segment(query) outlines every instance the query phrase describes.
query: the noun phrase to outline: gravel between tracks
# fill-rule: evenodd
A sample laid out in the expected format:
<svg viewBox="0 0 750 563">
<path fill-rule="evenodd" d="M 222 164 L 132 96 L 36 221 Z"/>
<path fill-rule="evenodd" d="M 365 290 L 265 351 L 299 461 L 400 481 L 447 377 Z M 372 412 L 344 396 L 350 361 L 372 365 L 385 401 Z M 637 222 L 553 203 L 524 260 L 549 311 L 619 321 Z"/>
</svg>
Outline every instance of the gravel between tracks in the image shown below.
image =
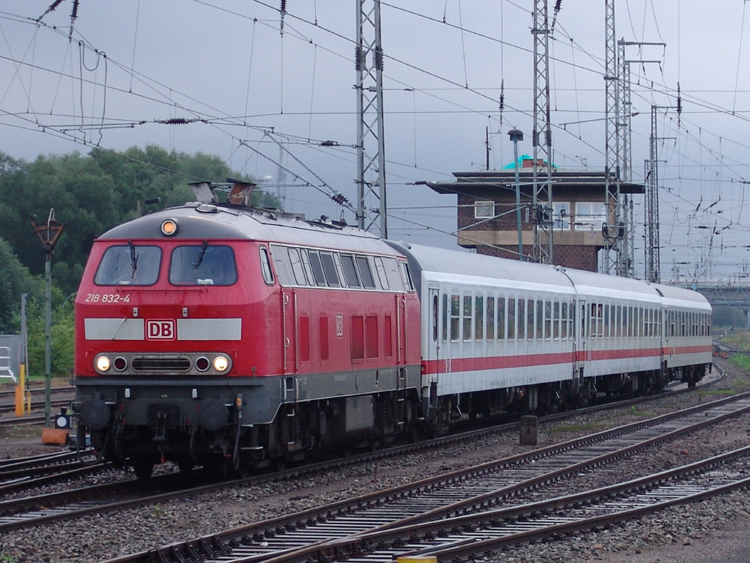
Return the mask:
<svg viewBox="0 0 750 563">
<path fill-rule="evenodd" d="M 300 479 L 245 488 L 234 488 L 181 500 L 109 514 L 86 517 L 33 529 L 7 533 L 0 538 L 0 561 L 65 563 L 75 561 L 101 561 L 293 512 L 336 500 L 393 486 L 419 478 L 518 453 L 530 448 L 519 446 L 516 431 L 371 464 L 361 464 Z M 697 562 L 710 563 L 748 561 L 746 534 L 750 528 L 750 497 L 745 490 L 713 500 L 666 510 L 654 516 L 624 523 L 605 532 L 577 534 L 566 541 L 520 546 L 486 560 L 499 562 L 600 561 L 608 563 Z M 750 439 L 750 416 L 721 424 L 688 439 L 663 446 L 638 459 L 637 464 L 618 464 L 607 471 L 582 475 L 559 484 L 545 496 L 589 488 L 686 463 L 707 455 L 746 445 Z M 719 394 L 698 392 L 666 398 L 637 407 L 579 416 L 561 423 L 539 424 L 539 447 L 724 396 Z M 0 435 L 0 459 L 50 451 L 50 447 L 41 446 L 37 431 L 19 430 Z M 726 377 L 717 388 L 742 391 L 750 387 L 750 376 L 728 364 Z"/>
</svg>

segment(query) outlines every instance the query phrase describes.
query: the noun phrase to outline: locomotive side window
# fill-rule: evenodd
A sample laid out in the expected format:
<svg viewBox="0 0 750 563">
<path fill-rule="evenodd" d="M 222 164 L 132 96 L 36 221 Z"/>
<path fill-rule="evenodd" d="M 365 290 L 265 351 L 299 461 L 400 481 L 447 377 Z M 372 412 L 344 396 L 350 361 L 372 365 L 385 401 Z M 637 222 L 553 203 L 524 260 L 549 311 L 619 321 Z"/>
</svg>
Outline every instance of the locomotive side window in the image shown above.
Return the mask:
<svg viewBox="0 0 750 563">
<path fill-rule="evenodd" d="M 296 284 L 302 286 L 308 285 L 309 283 L 306 277 L 304 266 L 298 249 L 294 248 L 288 248 L 288 253 L 294 277 Z"/>
<path fill-rule="evenodd" d="M 357 266 L 362 282 L 363 287 L 367 289 L 375 289 L 375 284 L 370 267 L 367 257 L 363 256 L 356 256 L 356 262 Z"/>
<path fill-rule="evenodd" d="M 402 278 L 403 283 L 407 290 L 408 291 L 413 291 L 415 290 L 412 278 L 411 277 L 410 271 L 407 263 L 403 262 L 400 265 L 400 271 Z"/>
<path fill-rule="evenodd" d="M 327 252 L 321 252 L 319 253 L 326 281 L 330 287 L 339 287 L 340 285 L 338 273 L 331 253 Z"/>
<path fill-rule="evenodd" d="M 375 257 L 374 260 L 378 276 L 380 283 L 382 289 L 386 290 L 390 289 L 390 286 L 385 266 L 382 258 L 378 257 Z"/>
<path fill-rule="evenodd" d="M 94 281 L 96 285 L 153 285 L 158 279 L 161 257 L 161 248 L 154 246 L 129 245 L 111 246 L 106 250 L 95 275 Z"/>
<path fill-rule="evenodd" d="M 355 264 L 353 255 L 343 254 L 340 257 L 345 280 L 348 286 L 352 288 L 360 288 L 361 285 Z"/>
<path fill-rule="evenodd" d="M 320 259 L 320 257 L 317 251 L 309 250 L 311 251 L 307 251 L 308 256 L 310 265 L 316 285 L 321 286 L 326 286 L 326 280 L 322 265 Z"/>
<path fill-rule="evenodd" d="M 268 252 L 265 247 L 261 247 L 260 250 L 261 268 L 262 276 L 264 280 L 267 285 L 271 285 L 274 283 L 274 279 L 270 263 Z"/>
<path fill-rule="evenodd" d="M 172 285 L 218 285 L 225 286 L 234 284 L 237 280 L 237 274 L 234 253 L 231 247 L 220 245 L 208 245 L 207 241 L 200 245 L 180 246 L 174 249 L 171 256 L 169 280 Z"/>
</svg>

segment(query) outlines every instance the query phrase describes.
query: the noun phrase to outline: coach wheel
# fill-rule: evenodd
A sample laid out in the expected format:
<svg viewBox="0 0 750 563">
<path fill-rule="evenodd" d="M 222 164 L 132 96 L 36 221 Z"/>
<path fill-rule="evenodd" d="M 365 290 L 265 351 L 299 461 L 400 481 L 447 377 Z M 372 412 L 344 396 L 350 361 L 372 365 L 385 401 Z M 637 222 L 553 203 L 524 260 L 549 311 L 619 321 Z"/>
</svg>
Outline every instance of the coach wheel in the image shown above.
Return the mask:
<svg viewBox="0 0 750 563">
<path fill-rule="evenodd" d="M 133 469 L 134 473 L 138 478 L 143 480 L 148 479 L 151 477 L 154 467 L 154 463 L 150 462 L 138 462 L 133 465 Z"/>
</svg>

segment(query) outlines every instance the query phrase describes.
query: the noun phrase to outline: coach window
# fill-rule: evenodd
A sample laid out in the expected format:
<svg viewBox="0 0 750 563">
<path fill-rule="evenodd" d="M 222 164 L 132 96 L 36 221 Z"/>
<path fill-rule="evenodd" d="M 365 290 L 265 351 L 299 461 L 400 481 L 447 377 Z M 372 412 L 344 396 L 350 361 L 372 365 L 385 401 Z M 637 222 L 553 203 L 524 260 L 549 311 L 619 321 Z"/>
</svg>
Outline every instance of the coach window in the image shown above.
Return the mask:
<svg viewBox="0 0 750 563">
<path fill-rule="evenodd" d="M 545 325 L 546 320 L 544 316 L 545 310 L 545 302 L 541 300 L 536 300 L 536 338 L 540 340 L 544 338 L 545 334 L 544 323 Z"/>
<path fill-rule="evenodd" d="M 369 262 L 366 256 L 356 256 L 355 259 L 362 283 L 362 286 L 367 289 L 375 289 L 375 284 L 370 267 Z"/>
<path fill-rule="evenodd" d="M 111 246 L 106 250 L 95 275 L 94 283 L 101 286 L 114 285 L 154 285 L 158 279 L 162 253 L 161 249 L 156 246 L 142 246 L 129 243 L 126 245 Z"/>
<path fill-rule="evenodd" d="M 474 336 L 475 340 L 480 341 L 484 339 L 483 328 L 484 330 L 484 301 L 483 296 L 477 295 L 475 298 L 475 332 Z"/>
<path fill-rule="evenodd" d="M 568 337 L 568 303 L 560 303 L 561 315 L 561 339 L 566 340 Z"/>
<path fill-rule="evenodd" d="M 507 312 L 508 320 L 507 325 L 508 339 L 513 341 L 516 337 L 516 300 L 513 298 L 509 298 L 507 303 L 507 307 L 508 313 Z M 501 298 L 498 303 L 499 308 L 501 301 L 504 305 L 505 300 Z M 498 311 L 498 319 L 501 319 L 500 311 Z M 502 323 L 499 325 L 502 326 Z M 497 337 L 500 338 L 500 335 Z"/>
<path fill-rule="evenodd" d="M 327 252 L 319 252 L 326 281 L 330 287 L 339 287 L 340 285 L 338 273 L 331 253 Z"/>
<path fill-rule="evenodd" d="M 448 338 L 448 296 L 445 292 L 442 295 L 442 340 L 445 342 Z"/>
<path fill-rule="evenodd" d="M 439 314 L 438 307 L 439 303 L 438 296 L 434 294 L 433 298 L 432 309 L 432 337 L 433 341 L 437 341 L 438 337 L 438 324 Z"/>
<path fill-rule="evenodd" d="M 504 297 L 497 297 L 497 340 L 505 340 L 506 312 L 506 302 Z"/>
<path fill-rule="evenodd" d="M 525 310 L 526 301 L 523 299 L 517 299 L 517 339 L 521 340 L 525 339 L 526 335 L 526 308 Z"/>
<path fill-rule="evenodd" d="M 544 339 L 552 339 L 552 321 L 553 323 L 552 315 L 552 302 L 548 301 L 544 301 Z"/>
<path fill-rule="evenodd" d="M 459 296 L 454 294 L 455 295 L 451 295 L 451 317 L 450 334 L 450 338 L 452 342 L 457 342 L 459 339 L 460 317 L 460 300 Z"/>
<path fill-rule="evenodd" d="M 560 328 L 561 319 L 560 318 L 560 303 L 556 301 L 553 304 L 553 339 L 559 339 L 561 335 Z"/>
<path fill-rule="evenodd" d="M 463 298 L 462 325 L 463 325 L 462 332 L 464 341 L 470 341 L 472 333 L 471 334 L 472 312 L 472 297 L 469 295 L 464 295 Z"/>
<path fill-rule="evenodd" d="M 342 254 L 340 257 L 345 280 L 348 287 L 353 288 L 360 288 L 361 286 L 360 280 L 358 275 L 353 256 L 348 254 Z"/>
<path fill-rule="evenodd" d="M 274 279 L 271 267 L 267 249 L 264 247 L 260 247 L 261 270 L 264 281 L 267 285 L 271 285 L 274 283 Z"/>
<path fill-rule="evenodd" d="M 487 323 L 486 336 L 488 341 L 494 340 L 495 336 L 495 298 L 492 296 L 488 296 L 487 299 L 486 311 Z"/>
<path fill-rule="evenodd" d="M 528 299 L 526 305 L 527 318 L 526 327 L 526 336 L 527 340 L 533 340 L 535 337 L 535 305 L 534 300 Z M 538 320 L 541 322 L 541 319 Z"/>
</svg>

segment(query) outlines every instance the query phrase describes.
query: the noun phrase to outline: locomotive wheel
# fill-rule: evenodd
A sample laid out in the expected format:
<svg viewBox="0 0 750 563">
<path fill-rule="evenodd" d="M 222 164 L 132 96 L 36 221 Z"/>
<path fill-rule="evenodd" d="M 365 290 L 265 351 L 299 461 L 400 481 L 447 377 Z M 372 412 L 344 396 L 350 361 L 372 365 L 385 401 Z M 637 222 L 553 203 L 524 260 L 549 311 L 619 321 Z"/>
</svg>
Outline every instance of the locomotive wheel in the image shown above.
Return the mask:
<svg viewBox="0 0 750 563">
<path fill-rule="evenodd" d="M 135 475 L 140 479 L 146 480 L 150 478 L 152 474 L 154 466 L 154 462 L 138 462 L 133 465 L 133 470 Z"/>
</svg>

